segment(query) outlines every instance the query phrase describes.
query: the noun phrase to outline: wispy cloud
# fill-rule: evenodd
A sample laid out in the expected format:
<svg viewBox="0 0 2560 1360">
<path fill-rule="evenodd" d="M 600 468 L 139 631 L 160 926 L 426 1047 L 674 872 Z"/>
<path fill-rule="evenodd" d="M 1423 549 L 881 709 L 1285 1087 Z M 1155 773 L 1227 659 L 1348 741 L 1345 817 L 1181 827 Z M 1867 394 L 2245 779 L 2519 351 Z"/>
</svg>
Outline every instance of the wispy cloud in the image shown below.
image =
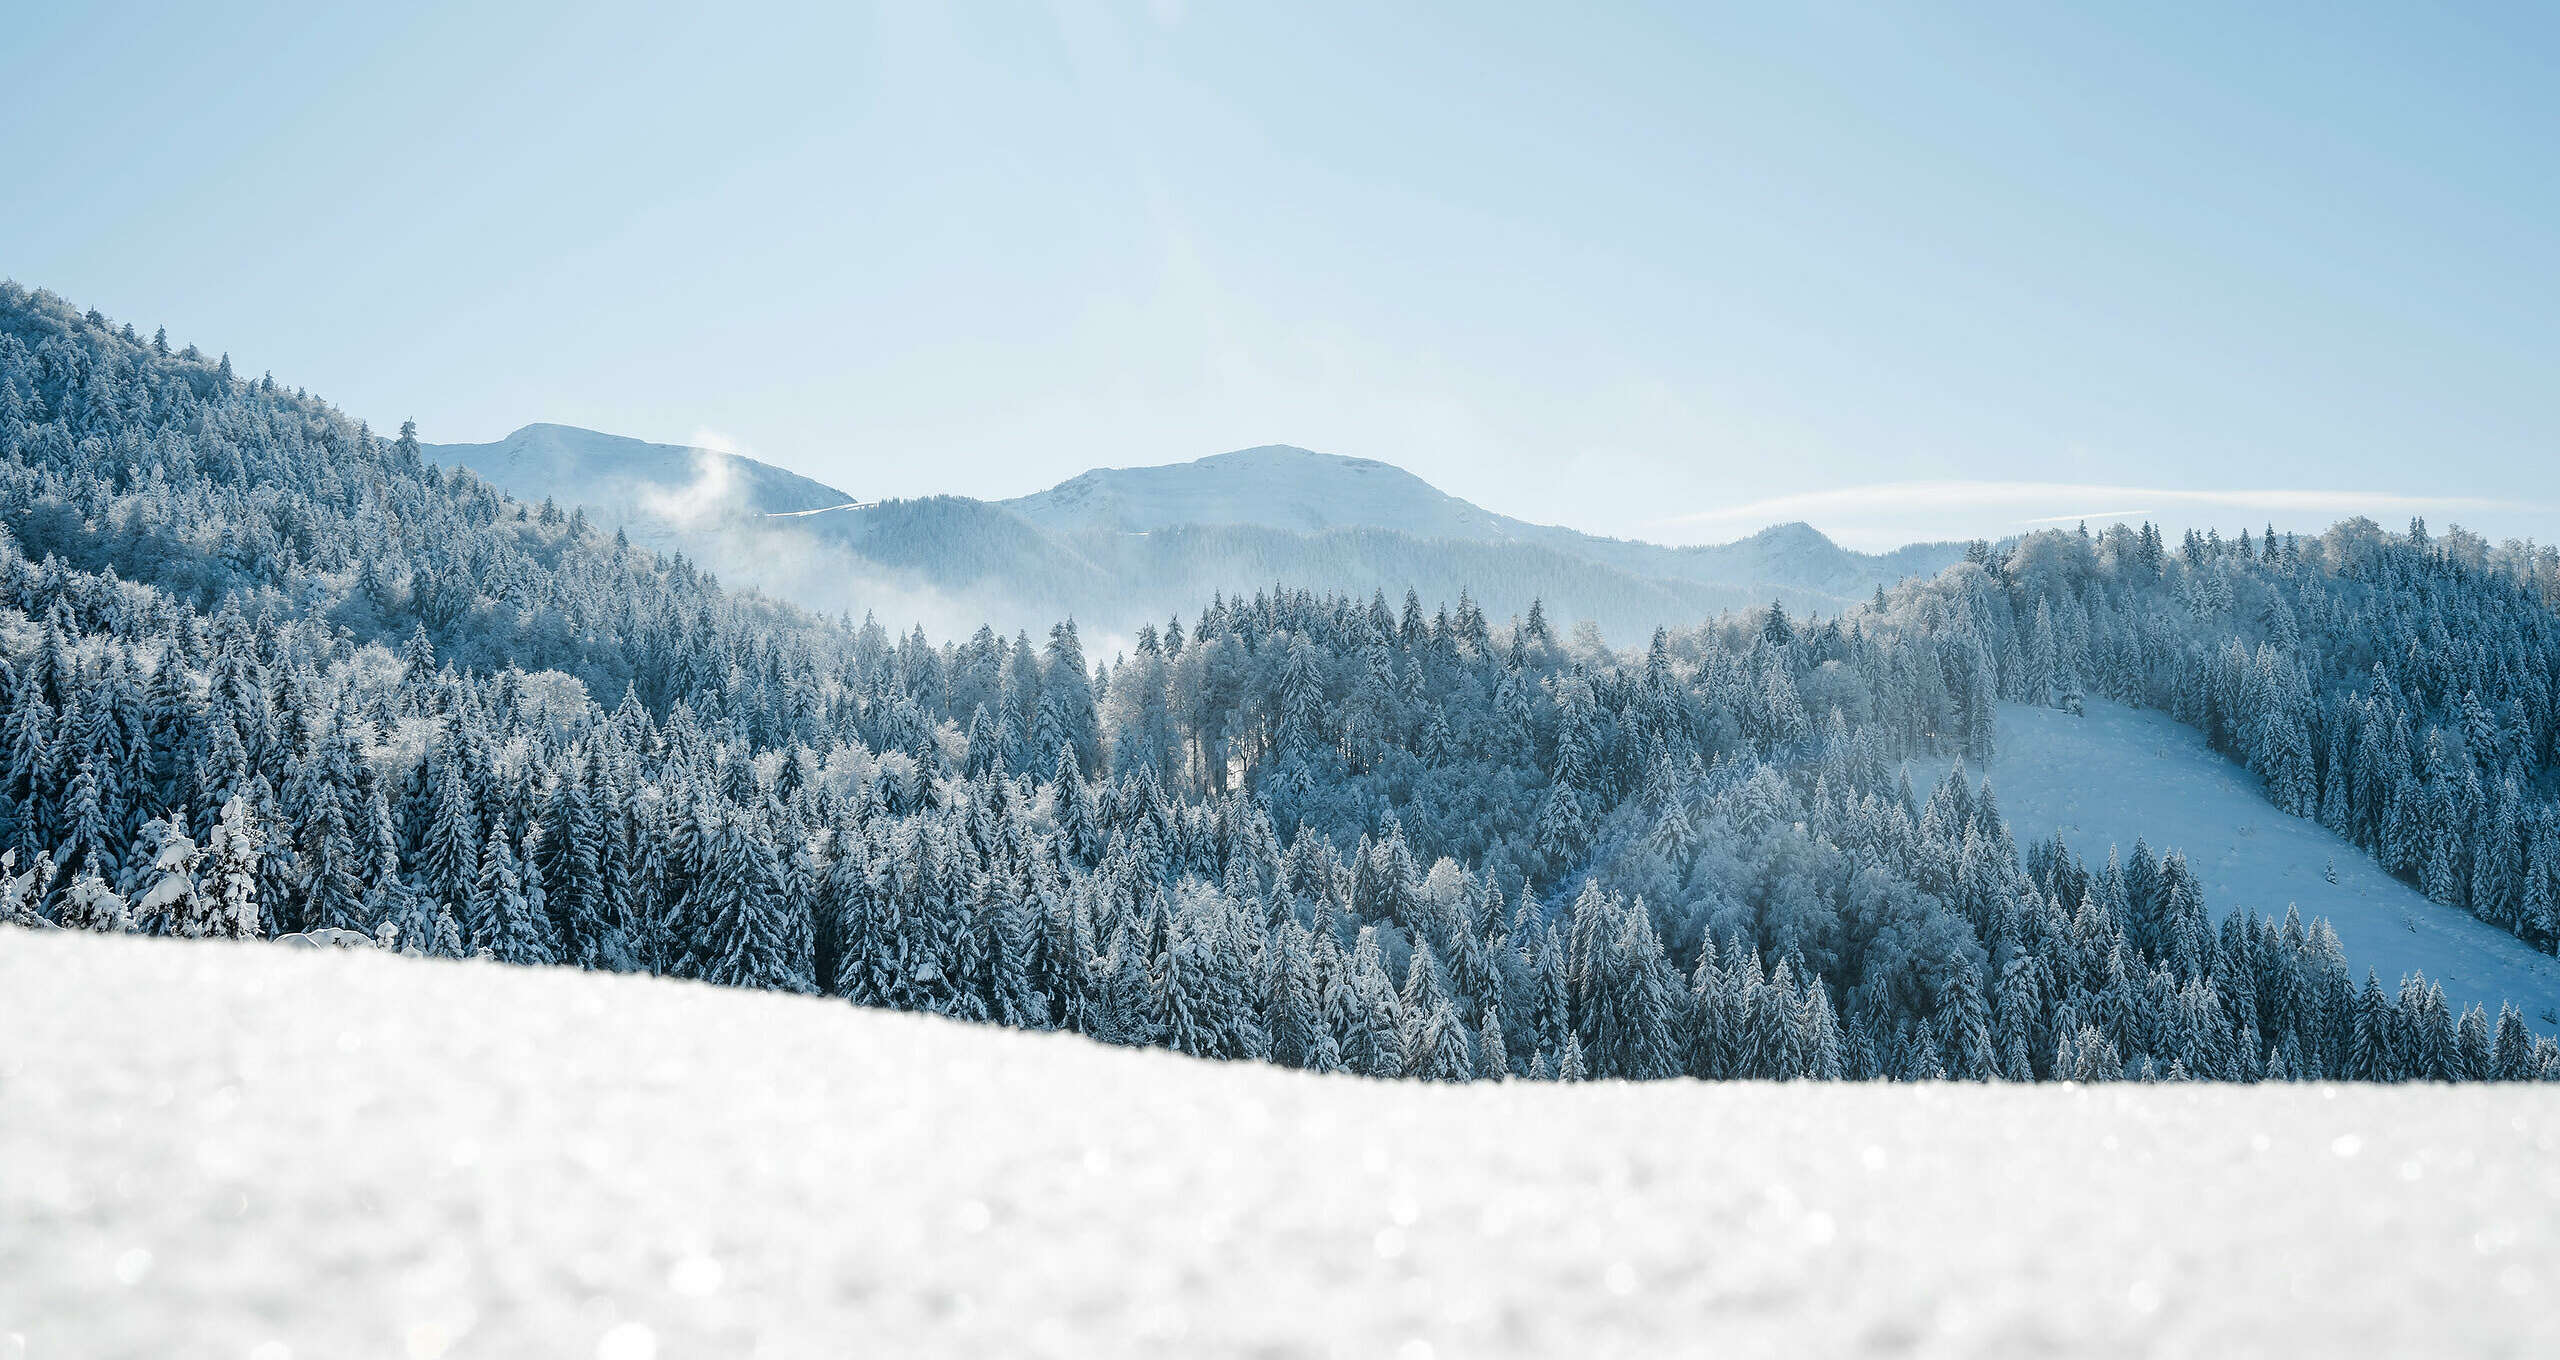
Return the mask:
<svg viewBox="0 0 2560 1360">
<path fill-rule="evenodd" d="M 684 486 L 643 485 L 638 491 L 643 508 L 654 516 L 682 527 L 692 527 L 725 511 L 734 491 L 734 458 L 742 452 L 736 441 L 718 432 L 698 429 L 690 443 L 693 450 L 693 479 Z"/>
<path fill-rule="evenodd" d="M 2298 529 L 2320 528 L 2336 518 L 2547 511 L 2547 505 L 2498 497 L 2413 495 L 2394 492 L 2319 488 L 2184 489 L 2089 483 L 1949 480 L 1874 483 L 1772 497 L 1666 517 L 1656 523 L 1676 537 L 1700 538 L 1751 532 L 1771 524 L 1802 520 L 1845 541 L 1871 545 L 1935 537 L 1964 537 L 2075 521 L 2107 522 L 2148 518 L 2199 524 L 2274 519 Z M 2085 506 L 2142 508 L 2079 509 Z"/>
<path fill-rule="evenodd" d="M 2036 525 L 2093 521 L 2107 522 L 2151 517 L 2158 514 L 2158 510 L 2146 508 L 2085 511 L 2021 519 L 2018 524 Z"/>
</svg>

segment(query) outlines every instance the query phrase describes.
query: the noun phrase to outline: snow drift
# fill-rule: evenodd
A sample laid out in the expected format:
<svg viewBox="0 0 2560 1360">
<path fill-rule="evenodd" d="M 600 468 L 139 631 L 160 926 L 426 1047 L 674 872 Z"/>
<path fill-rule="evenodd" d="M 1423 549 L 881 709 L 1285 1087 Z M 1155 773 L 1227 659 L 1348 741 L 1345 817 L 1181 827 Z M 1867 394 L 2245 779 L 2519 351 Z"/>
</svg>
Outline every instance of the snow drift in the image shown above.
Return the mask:
<svg viewBox="0 0 2560 1360">
<path fill-rule="evenodd" d="M 2204 1353 L 2220 1354 L 2549 1353 L 2560 1344 L 2560 1105 L 2544 1087 L 1414 1085 L 1322 1078 L 661 980 L 248 945 L 0 932 L 0 1354 L 110 1356 L 1051 1354 Z"/>
</svg>

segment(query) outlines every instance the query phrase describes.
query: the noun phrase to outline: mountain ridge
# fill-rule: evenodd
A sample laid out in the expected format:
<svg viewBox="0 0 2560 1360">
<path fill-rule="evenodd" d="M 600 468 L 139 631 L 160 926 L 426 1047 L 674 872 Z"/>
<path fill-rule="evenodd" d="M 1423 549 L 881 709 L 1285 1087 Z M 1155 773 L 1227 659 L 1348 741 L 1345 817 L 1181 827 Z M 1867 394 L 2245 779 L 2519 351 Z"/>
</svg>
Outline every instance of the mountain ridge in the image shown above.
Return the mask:
<svg viewBox="0 0 2560 1360">
<path fill-rule="evenodd" d="M 983 614 L 1019 628 L 1064 613 L 1115 630 L 1215 593 L 1258 589 L 1280 579 L 1359 594 L 1412 592 L 1446 601 L 1466 589 L 1498 617 L 1542 599 L 1559 618 L 1591 620 L 1622 643 L 1660 627 L 1777 600 L 1798 611 L 1837 614 L 1904 577 L 1932 573 L 1962 555 L 1957 543 L 1914 544 L 1884 555 L 1847 550 L 1804 522 L 1774 525 L 1731 543 L 1676 547 L 1530 523 L 1476 506 L 1391 463 L 1273 443 L 1178 463 L 1088 470 L 1034 494 L 995 500 L 956 494 L 866 501 L 838 487 L 732 452 L 645 441 L 558 424 L 533 423 L 489 444 L 426 445 L 428 457 L 463 466 L 519 498 L 575 505 L 648 547 L 684 552 L 726 576 L 817 608 L 885 606 L 951 622 Z"/>
</svg>

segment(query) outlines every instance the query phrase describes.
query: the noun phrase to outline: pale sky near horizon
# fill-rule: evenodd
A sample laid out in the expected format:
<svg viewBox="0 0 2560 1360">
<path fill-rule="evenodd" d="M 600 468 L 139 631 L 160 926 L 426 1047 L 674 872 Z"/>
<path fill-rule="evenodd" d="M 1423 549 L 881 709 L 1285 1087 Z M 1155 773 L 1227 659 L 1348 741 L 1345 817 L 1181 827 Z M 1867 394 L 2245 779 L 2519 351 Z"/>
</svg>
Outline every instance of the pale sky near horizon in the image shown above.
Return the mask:
<svg viewBox="0 0 2560 1360">
<path fill-rule="evenodd" d="M 1497 512 L 1661 542 L 1716 541 L 1796 518 L 1858 545 L 2012 532 L 2082 515 L 2313 529 L 2350 512 L 2560 539 L 2560 7 L 1790 5 L 1158 4 L 733 6 L 716 15 L 592 5 L 29 7 L 0 39 L 0 136 L 8 151 L 0 273 L 307 387 L 386 430 L 412 415 L 432 442 L 479 442 L 542 419 L 676 443 L 713 438 L 862 495 L 1022 494 L 1093 466 L 1165 463 L 1273 441 L 1393 462 Z"/>
</svg>

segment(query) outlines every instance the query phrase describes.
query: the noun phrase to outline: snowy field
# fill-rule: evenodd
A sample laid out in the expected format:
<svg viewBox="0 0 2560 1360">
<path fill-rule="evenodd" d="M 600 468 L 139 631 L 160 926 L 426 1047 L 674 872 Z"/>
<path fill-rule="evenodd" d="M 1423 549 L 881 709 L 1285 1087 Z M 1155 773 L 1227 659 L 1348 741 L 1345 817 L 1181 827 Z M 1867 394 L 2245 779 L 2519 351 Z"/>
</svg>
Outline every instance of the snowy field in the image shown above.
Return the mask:
<svg viewBox="0 0 2560 1360">
<path fill-rule="evenodd" d="M 0 1357 L 164 1357 L 874 1355 L 2320 1354 L 2560 1354 L 2560 1093 L 2544 1087 L 1391 1086 L 1180 1058 L 677 982 L 261 946 L 0 931 Z"/>
<path fill-rule="evenodd" d="M 2214 919 L 2239 905 L 2280 917 L 2289 903 L 2332 921 L 2358 983 L 2369 966 L 2390 989 L 2403 974 L 2421 970 L 2440 983 L 2457 1010 L 2479 1002 L 2494 1016 L 2502 998 L 2520 1004 L 2539 1033 L 2560 1032 L 2560 961 L 2461 911 L 2440 906 L 2382 871 L 2371 857 L 2310 820 L 2287 816 L 2265 801 L 2257 776 L 2212 751 L 2201 735 L 2160 713 L 2092 700 L 2081 718 L 2053 709 L 2003 705 L 1999 712 L 1999 755 L 1987 772 L 2020 847 L 2059 831 L 2073 852 L 2097 867 L 2113 844 L 2129 854 L 2138 835 L 2157 853 L 2182 849 L 2205 890 Z M 1913 765 L 1911 776 L 1923 796 L 1945 768 Z M 2338 882 L 2323 877 L 2333 862 Z"/>
</svg>

